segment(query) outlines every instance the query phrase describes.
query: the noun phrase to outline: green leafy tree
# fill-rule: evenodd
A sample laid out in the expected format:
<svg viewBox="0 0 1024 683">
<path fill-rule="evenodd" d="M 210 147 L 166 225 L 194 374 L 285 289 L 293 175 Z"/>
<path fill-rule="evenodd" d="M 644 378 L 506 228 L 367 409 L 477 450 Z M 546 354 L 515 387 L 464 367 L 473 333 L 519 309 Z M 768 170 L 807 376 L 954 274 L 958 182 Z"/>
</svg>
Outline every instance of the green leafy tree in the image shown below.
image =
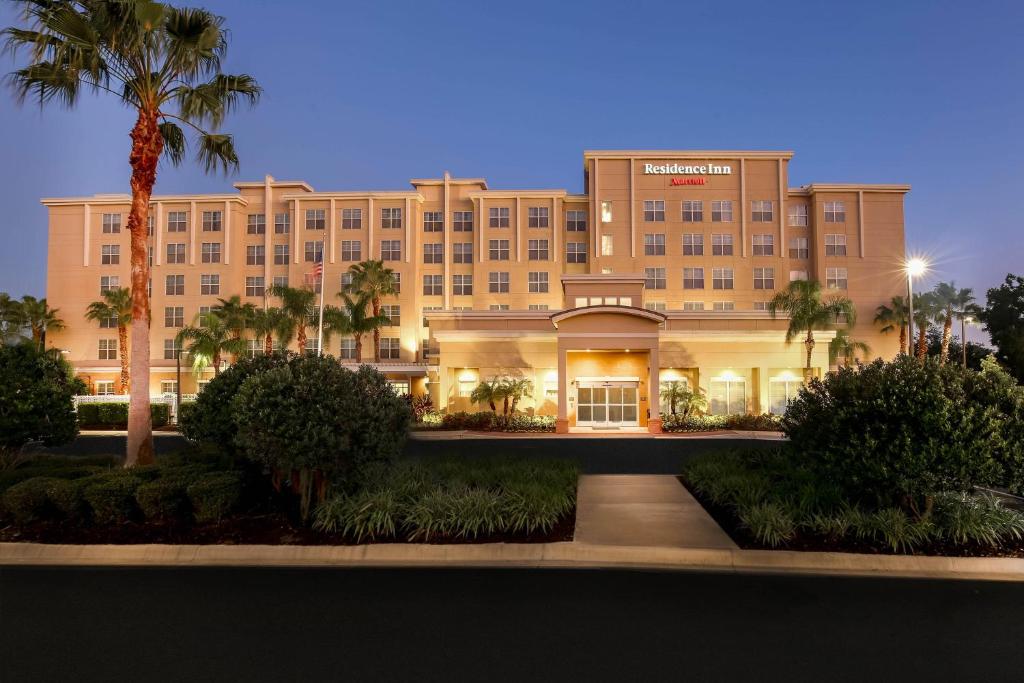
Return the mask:
<svg viewBox="0 0 1024 683">
<path fill-rule="evenodd" d="M 89 304 L 85 316 L 87 320 L 98 323 L 107 320 L 114 320 L 117 326 L 119 343 L 119 356 L 121 368 L 119 393 L 128 393 L 130 386 L 130 380 L 128 346 L 128 329 L 131 321 L 132 309 L 131 291 L 127 288 L 110 289 L 102 293 L 102 298 Z"/>
<path fill-rule="evenodd" d="M 0 292 L 0 344 L 5 344 L 20 339 L 25 326 L 24 312 L 20 301 L 13 299 L 5 292 Z"/>
<path fill-rule="evenodd" d="M 0 419 L 0 471 L 13 468 L 22 463 L 26 456 L 25 447 L 32 442 L 39 441 L 48 446 L 60 445 L 72 441 L 78 432 L 73 402 L 77 387 L 70 377 L 58 354 L 43 353 L 33 344 L 14 345 L 0 346 Z"/>
<path fill-rule="evenodd" d="M 966 363 L 961 363 L 966 367 L 976 371 L 981 370 L 983 361 L 994 353 L 992 349 L 980 344 L 968 341 L 965 349 L 959 336 L 954 335 L 949 344 L 949 357 L 966 357 Z M 941 343 L 942 335 L 941 330 L 933 326 L 927 332 L 928 356 L 940 357 L 941 349 Z"/>
<path fill-rule="evenodd" d="M 507 414 L 514 414 L 521 399 L 525 397 L 531 397 L 533 390 L 533 382 L 527 379 L 518 377 L 510 377 L 503 380 L 505 400 L 511 402 L 506 411 Z"/>
<path fill-rule="evenodd" d="M 877 307 L 874 322 L 880 326 L 880 331 L 887 334 L 895 330 L 899 331 L 900 354 L 906 354 L 908 350 L 908 332 L 909 308 L 906 297 L 900 296 L 893 296 L 888 304 L 884 304 Z"/>
<path fill-rule="evenodd" d="M 372 316 L 376 318 L 381 316 L 381 303 L 382 297 L 398 294 L 398 284 L 393 270 L 384 266 L 383 261 L 375 260 L 368 260 L 351 266 L 348 271 L 353 275 L 349 291 L 365 294 L 369 296 L 372 309 Z M 380 328 L 373 330 L 374 346 L 374 362 L 380 362 Z"/>
<path fill-rule="evenodd" d="M 371 295 L 367 293 L 361 293 L 354 295 L 343 291 L 337 295 L 343 302 L 343 307 L 324 307 L 324 334 L 325 344 L 335 334 L 351 337 L 354 341 L 355 351 L 355 359 L 358 363 L 362 358 L 362 339 L 364 335 L 378 331 L 380 327 L 388 323 L 389 319 L 382 315 L 367 315 L 368 307 Z"/>
<path fill-rule="evenodd" d="M 316 294 L 312 289 L 304 287 L 299 288 L 282 285 L 272 285 L 268 291 L 268 296 L 280 298 L 281 302 L 280 310 L 291 322 L 291 328 L 295 330 L 299 354 L 304 354 L 306 350 L 307 335 L 306 330 L 309 325 L 315 309 Z"/>
<path fill-rule="evenodd" d="M 986 294 L 986 307 L 978 315 L 996 348 L 996 359 L 1008 369 L 1018 382 L 1024 383 L 1024 276 L 1008 274 L 1003 283 L 998 287 L 989 289 Z"/>
<path fill-rule="evenodd" d="M 231 136 L 217 131 L 226 116 L 241 103 L 255 103 L 262 90 L 249 75 L 226 75 L 220 69 L 228 47 L 224 19 L 204 9 L 178 7 L 149 0 L 16 0 L 23 10 L 23 25 L 4 30 L 9 51 L 28 54 L 28 63 L 9 75 L 19 101 L 30 99 L 41 106 L 54 103 L 72 109 L 84 90 L 114 98 L 136 114 L 129 153 L 131 201 L 127 227 L 130 234 L 131 289 L 133 306 L 131 329 L 131 376 L 148 379 L 150 362 L 150 311 L 148 291 L 147 215 L 160 158 L 178 166 L 186 155 L 186 135 L 182 126 L 194 133 L 197 160 L 208 171 L 238 169 L 238 159 Z M 153 462 L 153 451 L 149 391 L 131 392 L 126 467 Z"/>
<path fill-rule="evenodd" d="M 944 364 L 949 359 L 949 347 L 952 336 L 952 325 L 955 320 L 967 315 L 971 305 L 974 301 L 973 291 L 969 288 L 959 289 L 952 283 L 941 282 L 936 284 L 932 291 L 935 309 L 935 321 L 942 325 L 942 333 L 940 355 L 940 363 Z"/>
<path fill-rule="evenodd" d="M 836 295 L 823 299 L 820 282 L 812 280 L 796 280 L 789 283 L 787 289 L 776 294 L 768 303 L 769 313 L 773 319 L 781 312 L 788 314 L 789 322 L 785 337 L 787 345 L 796 337 L 803 336 L 806 353 L 806 375 L 810 377 L 812 369 L 812 356 L 815 345 L 814 330 L 835 329 L 843 318 L 847 327 L 851 329 L 855 322 L 856 312 L 853 303 L 848 298 Z"/>
<path fill-rule="evenodd" d="M 242 303 L 240 295 L 234 295 L 227 299 L 219 298 L 218 304 L 211 309 L 219 317 L 234 339 L 241 339 L 249 325 L 257 309 L 252 303 Z M 233 354 L 232 362 L 237 362 L 239 354 Z"/>
<path fill-rule="evenodd" d="M 675 415 L 679 412 L 683 417 L 687 417 L 693 412 L 705 410 L 707 406 L 707 401 L 698 387 L 696 392 L 691 390 L 687 382 L 679 380 L 664 382 L 660 392 L 660 399 L 669 404 L 670 414 Z"/>
<path fill-rule="evenodd" d="M 233 336 L 232 332 L 220 315 L 212 312 L 198 316 L 198 325 L 188 326 L 179 331 L 177 338 L 179 345 L 188 342 L 188 347 L 183 347 L 189 354 L 192 359 L 194 373 L 198 376 L 208 367 L 212 365 L 215 378 L 219 373 L 224 354 L 240 355 L 246 351 L 246 341 Z"/>
<path fill-rule="evenodd" d="M 274 340 L 277 339 L 284 349 L 294 335 L 294 322 L 282 309 L 275 307 L 265 309 L 256 309 L 248 322 L 248 327 L 257 339 L 263 339 L 263 352 L 268 355 L 273 353 Z"/>
<path fill-rule="evenodd" d="M 838 330 L 835 337 L 830 342 L 829 347 L 830 361 L 837 364 L 841 358 L 844 365 L 849 366 L 858 353 L 865 357 L 871 350 L 868 344 L 853 339 L 847 330 Z"/>
<path fill-rule="evenodd" d="M 488 404 L 492 412 L 496 413 L 496 400 L 500 400 L 501 396 L 501 383 L 495 377 L 490 380 L 482 380 L 471 392 L 470 399 L 473 403 L 484 403 Z"/>
<path fill-rule="evenodd" d="M 51 330 L 58 331 L 65 327 L 64 321 L 58 316 L 59 310 L 50 308 L 45 297 L 40 299 L 26 294 L 21 300 L 21 309 L 23 322 L 30 332 L 32 342 L 40 351 L 44 348 L 46 332 Z"/>
</svg>

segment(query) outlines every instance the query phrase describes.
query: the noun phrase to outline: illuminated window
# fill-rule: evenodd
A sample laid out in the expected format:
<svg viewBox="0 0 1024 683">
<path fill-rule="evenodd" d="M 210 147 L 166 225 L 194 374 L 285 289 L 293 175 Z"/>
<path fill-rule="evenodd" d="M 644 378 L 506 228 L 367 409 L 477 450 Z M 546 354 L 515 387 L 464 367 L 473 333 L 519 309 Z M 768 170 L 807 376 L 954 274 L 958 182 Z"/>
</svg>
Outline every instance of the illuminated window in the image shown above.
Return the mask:
<svg viewBox="0 0 1024 683">
<path fill-rule="evenodd" d="M 808 274 L 806 270 L 791 270 L 789 277 L 790 281 L 806 281 L 808 278 Z"/>
<path fill-rule="evenodd" d="M 794 378 L 771 378 L 769 381 L 769 396 L 770 412 L 774 414 L 784 414 L 788 408 L 791 401 L 795 399 L 803 385 L 801 381 Z"/>
<path fill-rule="evenodd" d="M 176 380 L 161 380 L 161 393 L 168 394 L 173 394 L 177 393 L 178 384 Z"/>
<path fill-rule="evenodd" d="M 613 221 L 612 206 L 612 201 L 601 201 L 601 219 L 603 223 L 607 223 Z"/>
<path fill-rule="evenodd" d="M 94 382 L 94 391 L 95 395 L 114 395 L 114 380 L 98 380 Z"/>
<path fill-rule="evenodd" d="M 614 244 L 613 235 L 601 235 L 601 256 L 612 256 L 614 253 Z"/>
<path fill-rule="evenodd" d="M 709 381 L 709 413 L 713 415 L 724 415 L 746 413 L 745 380 L 741 378 L 716 378 Z"/>
</svg>

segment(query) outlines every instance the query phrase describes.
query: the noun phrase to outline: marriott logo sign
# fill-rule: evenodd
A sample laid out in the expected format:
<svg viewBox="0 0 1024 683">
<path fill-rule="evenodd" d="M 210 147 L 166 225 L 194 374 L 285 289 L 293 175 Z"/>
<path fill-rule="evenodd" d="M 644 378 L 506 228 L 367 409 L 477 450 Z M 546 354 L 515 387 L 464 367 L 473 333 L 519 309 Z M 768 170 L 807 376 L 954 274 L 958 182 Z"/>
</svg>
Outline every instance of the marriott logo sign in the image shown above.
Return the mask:
<svg viewBox="0 0 1024 683">
<path fill-rule="evenodd" d="M 674 163 L 661 165 L 646 163 L 644 166 L 644 174 L 651 175 L 730 175 L 732 172 L 732 167 L 728 165 L 702 164 L 686 164 Z"/>
</svg>

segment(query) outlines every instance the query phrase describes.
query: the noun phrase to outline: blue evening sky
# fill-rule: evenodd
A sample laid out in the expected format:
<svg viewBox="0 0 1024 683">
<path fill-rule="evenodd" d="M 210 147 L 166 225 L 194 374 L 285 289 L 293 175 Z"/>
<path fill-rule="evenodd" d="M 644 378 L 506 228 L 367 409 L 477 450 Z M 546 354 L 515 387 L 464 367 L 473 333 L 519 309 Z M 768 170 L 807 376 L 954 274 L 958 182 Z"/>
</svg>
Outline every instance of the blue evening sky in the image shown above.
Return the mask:
<svg viewBox="0 0 1024 683">
<path fill-rule="evenodd" d="M 409 178 L 441 174 L 486 177 L 492 187 L 581 189 L 584 148 L 793 149 L 790 182 L 907 182 L 914 187 L 907 199 L 908 246 L 937 260 L 931 279 L 951 279 L 982 294 L 1011 271 L 1024 272 L 1021 188 L 1024 184 L 1024 2 L 1008 1 L 713 2 L 311 2 L 207 0 L 206 6 L 227 17 L 232 36 L 226 70 L 253 74 L 266 89 L 260 106 L 228 119 L 242 162 L 237 178 L 207 177 L 193 164 L 160 170 L 157 193 L 227 191 L 236 179 L 304 179 L 318 189 L 405 188 Z M 44 294 L 47 218 L 39 197 L 127 191 L 130 113 L 105 97 L 85 96 L 75 111 L 15 105 L 8 89 L 0 95 L 0 206 L 0 292 Z M 0 26 L 17 18 L 8 2 L 0 7 Z M 0 72 L 13 70 L 15 61 L 3 54 Z"/>
</svg>

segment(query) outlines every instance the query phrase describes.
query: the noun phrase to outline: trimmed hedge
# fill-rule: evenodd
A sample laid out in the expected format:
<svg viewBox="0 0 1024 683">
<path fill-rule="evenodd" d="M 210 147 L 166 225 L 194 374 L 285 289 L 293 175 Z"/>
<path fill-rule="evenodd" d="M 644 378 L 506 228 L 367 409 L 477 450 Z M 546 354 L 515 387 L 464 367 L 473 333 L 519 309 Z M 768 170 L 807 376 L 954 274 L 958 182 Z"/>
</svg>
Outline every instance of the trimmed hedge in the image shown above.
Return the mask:
<svg viewBox="0 0 1024 683">
<path fill-rule="evenodd" d="M 126 429 L 128 420 L 129 403 L 113 402 L 107 403 L 80 403 L 77 409 L 77 418 L 79 427 L 85 429 Z M 165 404 L 155 404 L 151 405 L 151 415 L 153 427 L 162 427 L 168 425 L 170 418 L 169 406 Z"/>
<path fill-rule="evenodd" d="M 702 415 L 691 415 L 685 417 L 681 415 L 663 415 L 662 430 L 668 432 L 701 432 L 723 430 L 750 431 L 781 431 L 782 417 L 777 415 L 765 413 L 760 415 L 737 414 L 724 416 Z"/>
<path fill-rule="evenodd" d="M 501 415 L 485 411 L 476 413 L 460 412 L 431 415 L 424 419 L 423 428 L 429 429 L 450 430 L 499 431 L 504 432 L 553 432 L 555 428 L 555 416 L 533 416 L 525 414 Z"/>
</svg>

